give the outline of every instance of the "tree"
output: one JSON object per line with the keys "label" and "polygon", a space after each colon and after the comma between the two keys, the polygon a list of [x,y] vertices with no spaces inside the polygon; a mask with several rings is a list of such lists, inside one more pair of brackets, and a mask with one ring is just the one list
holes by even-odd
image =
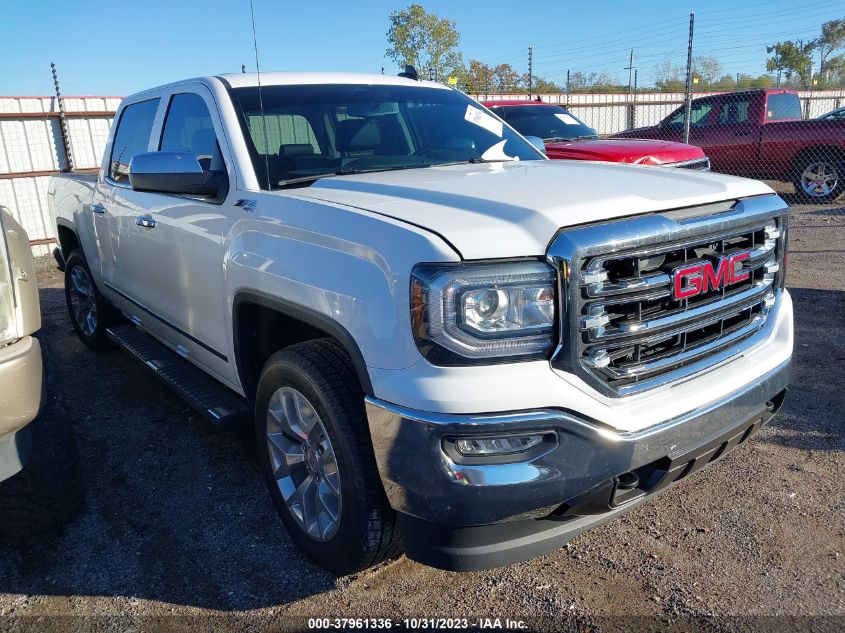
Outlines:
{"label": "tree", "polygon": [[825,82],[832,62],[834,71],[837,66],[841,66],[845,60],[841,55],[833,58],[830,56],[845,45],[845,19],[839,19],[826,22],[822,25],[821,31],[821,35],[814,43],[819,52],[820,60],[819,75],[821,82]]}
{"label": "tree", "polygon": [[661,90],[668,92],[682,92],[685,88],[685,81],[686,71],[684,67],[673,65],[670,60],[666,60],[655,68],[655,84]]}
{"label": "tree", "polygon": [[466,71],[466,86],[468,92],[478,94],[493,91],[494,80],[492,67],[478,60],[472,59],[469,64]]}
{"label": "tree", "polygon": [[496,90],[499,92],[522,92],[523,87],[521,84],[519,73],[509,64],[498,64],[493,70],[493,75],[495,79]]}
{"label": "tree", "polygon": [[766,67],[769,72],[777,72],[780,80],[780,74],[784,73],[788,81],[796,76],[804,89],[809,89],[812,84],[812,54],[817,45],[815,41],[806,43],[802,40],[779,42],[772,46],[766,46],[767,53],[774,55],[767,60]]}
{"label": "tree", "polygon": [[709,86],[715,82],[722,73],[722,67],[719,61],[715,57],[697,56],[692,59],[692,69],[693,75],[698,77],[702,85]]}
{"label": "tree", "polygon": [[[556,83],[543,77],[534,75],[532,79],[532,89],[534,94],[551,93],[556,93],[563,92],[563,89]],[[526,72],[522,77],[522,84],[527,90],[528,82],[528,75]]]}
{"label": "tree", "polygon": [[402,68],[406,64],[411,64],[416,68],[421,78],[428,78],[431,73],[438,80],[445,82],[450,72],[463,65],[458,47],[461,40],[454,20],[440,17],[433,13],[428,13],[420,4],[411,4],[407,9],[394,11],[389,14],[390,25],[387,35],[389,46],[385,54]]}
{"label": "tree", "polygon": [[500,64],[494,67],[473,58],[466,70],[466,84],[468,92],[477,94],[490,92],[503,93],[521,93],[527,90],[526,86],[527,76],[522,76],[509,64]]}

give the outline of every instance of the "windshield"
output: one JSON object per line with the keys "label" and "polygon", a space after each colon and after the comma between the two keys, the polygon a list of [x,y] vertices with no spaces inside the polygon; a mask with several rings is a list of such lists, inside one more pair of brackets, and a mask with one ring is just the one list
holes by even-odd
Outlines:
{"label": "windshield", "polygon": [[560,106],[552,105],[526,105],[520,106],[493,107],[492,110],[522,134],[526,136],[536,136],[548,142],[574,140],[585,137],[590,138],[597,137],[597,131],[584,123]]}
{"label": "windshield", "polygon": [[464,95],[454,90],[412,85],[319,85],[266,86],[262,88],[263,118],[257,87],[237,88],[230,91],[240,116],[258,181],[264,189],[308,183],[321,176],[424,167],[449,163],[544,159],[539,152],[500,121]]}

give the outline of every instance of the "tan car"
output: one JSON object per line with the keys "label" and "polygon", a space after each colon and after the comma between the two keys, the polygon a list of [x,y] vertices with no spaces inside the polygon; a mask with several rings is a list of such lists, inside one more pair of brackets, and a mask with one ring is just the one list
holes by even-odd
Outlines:
{"label": "tan car", "polygon": [[35,266],[27,234],[4,207],[0,206],[0,534],[22,536],[58,526],[75,514],[80,502],[78,458],[70,424],[49,414],[40,415],[44,398],[42,351],[39,339],[33,335],[42,327]]}

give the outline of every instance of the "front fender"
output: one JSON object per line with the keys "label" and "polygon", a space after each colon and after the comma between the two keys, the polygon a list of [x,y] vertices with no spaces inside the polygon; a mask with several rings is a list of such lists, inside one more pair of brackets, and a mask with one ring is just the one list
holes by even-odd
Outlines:
{"label": "front fender", "polygon": [[[277,194],[252,194],[257,197],[255,209],[263,214],[244,218],[234,224],[227,240],[224,261],[224,296],[228,298],[227,314],[234,318],[237,297],[260,296],[265,301],[277,300],[278,305],[321,320],[324,332],[332,329],[325,324],[336,324],[335,333],[347,333],[346,347],[353,343],[366,367],[387,370],[405,369],[421,359],[411,334],[409,310],[410,272],[416,263],[428,261],[458,261],[458,256],[441,238],[421,228],[365,211]],[[233,326],[232,355],[236,357]]]}

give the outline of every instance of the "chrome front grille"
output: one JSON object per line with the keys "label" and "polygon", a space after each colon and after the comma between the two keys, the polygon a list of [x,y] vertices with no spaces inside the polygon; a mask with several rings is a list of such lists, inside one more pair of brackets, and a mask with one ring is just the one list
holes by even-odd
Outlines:
{"label": "chrome front grille", "polygon": [[[687,209],[576,229],[561,234],[550,249],[550,256],[561,272],[562,338],[552,363],[574,371],[606,393],[617,396],[642,390],[694,373],[728,357],[764,330],[782,288],[782,266],[786,229],[786,206],[775,195],[712,207]],[[686,296],[699,287],[703,291],[693,296]]]}
{"label": "chrome front grille", "polygon": [[686,169],[706,171],[711,171],[711,166],[710,159],[706,157],[675,163],[669,163],[664,166]]}

